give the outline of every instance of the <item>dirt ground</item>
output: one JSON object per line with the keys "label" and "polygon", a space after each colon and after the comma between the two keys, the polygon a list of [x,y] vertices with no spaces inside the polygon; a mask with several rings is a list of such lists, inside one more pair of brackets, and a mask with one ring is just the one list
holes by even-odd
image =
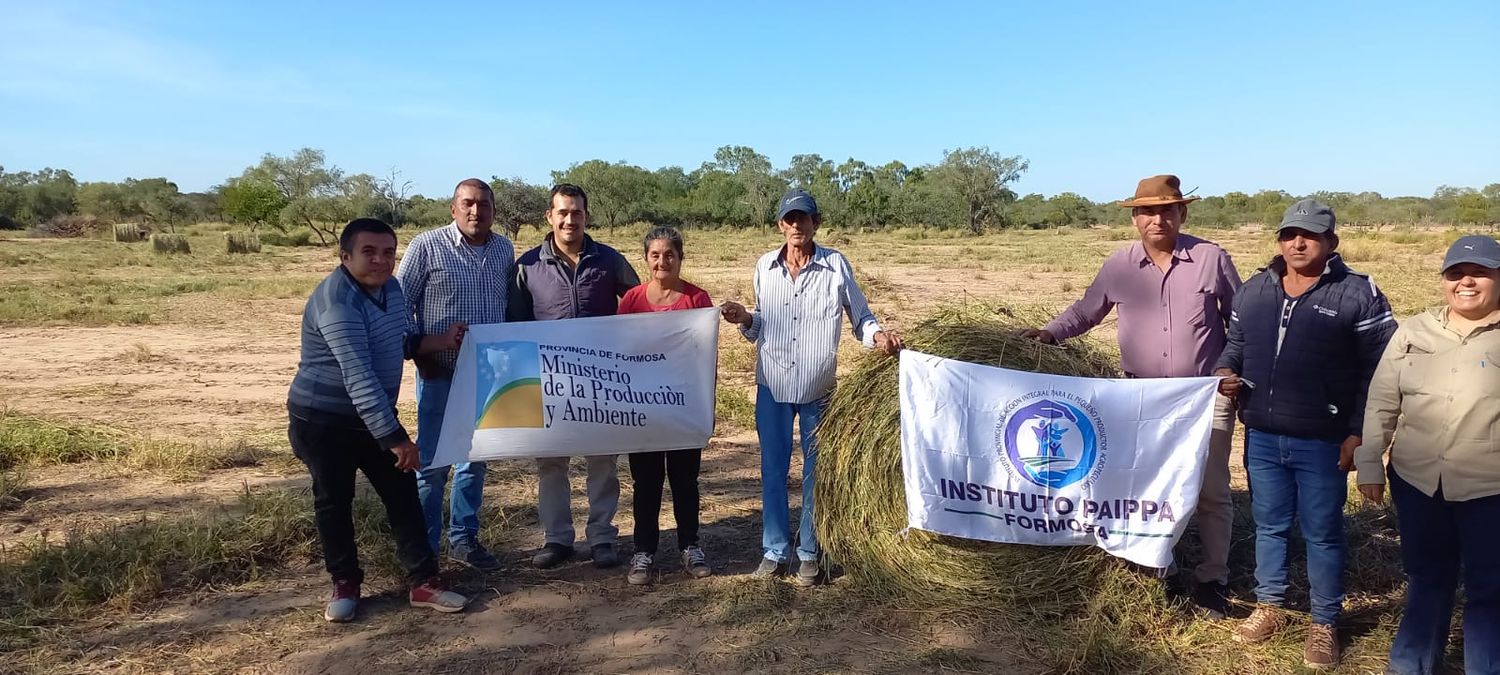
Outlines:
{"label": "dirt ground", "polygon": [[[303,563],[269,581],[172,596],[142,612],[94,620],[61,671],[347,673],[377,672],[479,673],[839,671],[858,672],[904,669],[934,647],[964,650],[967,662],[1025,672],[1002,651],[985,649],[951,627],[923,626],[920,621],[850,618],[830,634],[826,616],[844,600],[831,589],[796,590],[787,582],[756,582],[746,576],[760,556],[758,447],[752,431],[724,425],[703,458],[703,541],[717,575],[692,581],[669,559],[659,583],[646,589],[626,585],[622,570],[600,571],[581,561],[550,573],[533,570],[527,561],[542,540],[534,515],[535,482],[525,461],[491,473],[485,499],[528,516],[489,545],[507,564],[493,575],[453,569],[475,604],[458,616],[438,615],[406,608],[394,578],[373,577],[357,623],[334,626],[320,618],[327,579],[318,564]],[[184,294],[167,298],[159,320],[149,325],[31,325],[0,328],[0,398],[7,409],[63,423],[103,424],[148,439],[179,443],[249,442],[284,451],[284,395],[296,367],[302,297],[262,298],[226,303],[208,294]],[[53,542],[113,524],[214,513],[233,518],[231,506],[245,490],[306,489],[307,478],[288,462],[221,470],[188,479],[87,461],[30,472],[25,503],[0,514],[0,546],[14,546],[41,536]],[[904,269],[866,263],[873,305],[883,320],[897,329],[921,299],[962,295],[973,283],[922,264]],[[718,299],[748,297],[750,267],[760,250],[723,248],[702,264],[690,258],[687,275]],[[721,386],[752,394],[754,356],[734,331],[725,331]],[[324,250],[287,250],[276,274],[306,276],[308,289],[333,264]],[[628,472],[622,470],[621,544],[628,555],[632,526]],[[49,270],[0,268],[0,281],[35,280],[53,275]],[[413,428],[411,373],[409,368],[401,408]],[[575,471],[575,520],[584,521],[581,476]],[[675,525],[667,508],[661,522],[667,551]],[[0,246],[25,250],[29,242],[6,240]],[[846,340],[846,356],[860,349]]]}
{"label": "dirt ground", "polygon": [[[373,577],[357,623],[330,626],[320,618],[327,580],[319,565],[295,561],[284,574],[236,587],[172,594],[143,611],[92,620],[67,662],[42,665],[63,672],[433,673],[796,672],[1045,672],[1051,666],[1021,659],[1019,651],[917,615],[861,616],[838,586],[799,590],[786,582],[757,582],[746,576],[760,555],[758,442],[750,429],[721,422],[720,432],[706,450],[703,471],[703,541],[717,574],[708,580],[690,581],[672,560],[655,587],[629,587],[621,570],[599,571],[581,562],[548,573],[532,569],[527,559],[542,542],[534,515],[535,482],[527,462],[511,462],[490,472],[485,499],[517,515],[489,545],[507,567],[490,575],[454,570],[475,601],[465,613],[449,616],[408,609],[391,578]],[[159,300],[157,319],[146,325],[79,325],[42,320],[0,327],[0,398],[7,409],[65,423],[98,423],[146,438],[181,443],[251,442],[285,454],[285,394],[297,363],[299,322],[306,291],[336,263],[325,249],[275,249],[266,263],[233,273],[292,284],[295,291],[262,298],[186,292]],[[1123,237],[1072,239],[1062,253],[1042,238],[891,242],[869,247],[836,234],[831,243],[849,253],[881,322],[899,331],[936,304],[969,298],[1005,298],[1058,308],[1080,295],[1105,255],[1129,241]],[[87,462],[34,471],[24,504],[0,513],[0,546],[15,546],[40,536],[54,541],[109,524],[149,519],[224,515],[245,490],[305,489],[307,477],[290,461],[213,471],[191,479]],[[685,275],[718,299],[748,299],[751,267],[760,253],[775,246],[774,235],[738,235],[732,241],[698,240],[691,232]],[[721,387],[752,395],[753,353],[731,329],[721,335]],[[0,266],[0,283],[29,283],[61,276],[50,267]],[[627,555],[632,524],[628,472],[622,471],[621,509],[617,521]],[[1259,258],[1267,246],[1253,234],[1235,234],[1230,249],[1243,259]],[[98,270],[106,281],[169,274],[154,268]],[[0,239],[0,251],[22,260],[37,244]],[[414,429],[410,368],[400,406]],[[575,471],[575,521],[584,521],[581,475]],[[662,513],[663,550],[671,550],[672,513]],[[848,338],[840,351],[845,361],[861,349]],[[1094,332],[1107,343],[1113,336],[1112,320]],[[614,242],[629,254],[635,245],[623,236]]]}

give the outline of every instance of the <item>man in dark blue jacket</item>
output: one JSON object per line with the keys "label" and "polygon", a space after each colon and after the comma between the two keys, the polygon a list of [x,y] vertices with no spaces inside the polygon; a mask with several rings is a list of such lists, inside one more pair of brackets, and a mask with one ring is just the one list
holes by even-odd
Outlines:
{"label": "man in dark blue jacket", "polygon": [[[509,295],[507,321],[551,320],[614,315],[625,292],[641,282],[628,261],[615,249],[594,240],[586,234],[589,213],[586,193],[577,185],[561,184],[552,188],[546,217],[553,230],[539,246],[521,255],[516,264],[516,274]],[[537,458],[539,477],[539,515],[545,534],[544,548],[532,559],[537,568],[551,568],[573,557],[575,535],[571,507],[571,487],[568,476],[569,457]],[[618,528],[611,523],[618,507],[619,489],[616,454],[586,456],[588,513],[586,533],[595,566],[602,568],[618,566],[619,558],[615,548]]]}
{"label": "man in dark blue jacket", "polygon": [[1257,610],[1235,630],[1234,639],[1251,644],[1271,638],[1285,623],[1284,603],[1287,586],[1287,543],[1294,519],[1298,520],[1306,543],[1312,622],[1304,649],[1304,664],[1315,669],[1335,666],[1340,651],[1335,626],[1343,607],[1344,546],[1342,510],[1347,496],[1347,472],[1353,468],[1353,450],[1360,445],[1367,388],[1380,357],[1397,325],[1387,300],[1369,277],[1352,271],[1335,252],[1338,242],[1332,209],[1307,198],[1289,207],[1277,232],[1280,254],[1242,286],[1233,303],[1227,345],[1215,368],[1223,395],[1236,397],[1247,432],[1246,457],[1256,528]]}

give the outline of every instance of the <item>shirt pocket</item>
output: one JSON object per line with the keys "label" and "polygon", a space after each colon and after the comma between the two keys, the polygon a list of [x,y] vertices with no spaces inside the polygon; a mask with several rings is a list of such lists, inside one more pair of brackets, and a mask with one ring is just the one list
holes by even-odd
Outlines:
{"label": "shirt pocket", "polygon": [[1209,317],[1218,317],[1217,297],[1211,287],[1200,286],[1193,289],[1187,310],[1187,319],[1190,326],[1202,328],[1208,325]]}
{"label": "shirt pocket", "polygon": [[1433,389],[1433,369],[1437,367],[1437,359],[1435,355],[1413,345],[1408,347],[1408,351],[1399,356],[1398,386],[1402,395],[1415,397],[1432,395],[1436,393]]}
{"label": "shirt pocket", "polygon": [[1477,389],[1479,397],[1491,400],[1500,399],[1500,350],[1492,350],[1481,353],[1481,358],[1478,364],[1465,364],[1474,368],[1473,375],[1477,380]]}

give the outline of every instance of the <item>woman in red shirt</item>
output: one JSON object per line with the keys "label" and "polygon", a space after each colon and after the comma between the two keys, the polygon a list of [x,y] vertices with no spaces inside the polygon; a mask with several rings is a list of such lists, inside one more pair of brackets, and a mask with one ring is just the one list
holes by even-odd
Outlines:
{"label": "woman in red shirt", "polygon": [[[659,537],[658,518],[662,500],[664,479],[671,484],[678,539],[684,571],[696,578],[708,577],[712,571],[698,542],[700,505],[698,482],[701,460],[701,449],[631,453],[628,457],[634,486],[635,550],[627,575],[629,584],[642,585],[652,582]],[[708,294],[700,288],[683,280],[680,275],[684,241],[680,232],[671,227],[656,227],[645,235],[643,245],[648,272],[648,281],[627,291],[618,304],[618,314],[666,311],[713,307]]]}

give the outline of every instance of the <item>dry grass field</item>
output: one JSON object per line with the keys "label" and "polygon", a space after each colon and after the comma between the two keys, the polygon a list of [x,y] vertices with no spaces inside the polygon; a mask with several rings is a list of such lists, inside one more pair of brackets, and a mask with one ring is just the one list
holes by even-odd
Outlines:
{"label": "dry grass field", "polygon": [[[190,254],[155,254],[148,243],[0,238],[0,672],[352,673],[877,672],[1161,672],[1293,672],[1300,667],[1300,631],[1267,646],[1248,648],[1229,642],[1231,623],[1180,618],[1141,632],[1108,660],[1074,661],[1029,639],[1024,627],[976,617],[970,609],[921,606],[868,594],[847,581],[809,590],[745,577],[759,556],[759,472],[752,412],[754,352],[733,330],[721,336],[719,425],[703,466],[704,543],[718,575],[695,582],[672,567],[653,587],[629,587],[622,571],[602,573],[583,562],[540,573],[526,562],[541,542],[530,463],[495,462],[487,480],[483,539],[507,566],[487,575],[447,565],[459,587],[477,599],[467,613],[444,616],[406,608],[378,502],[362,496],[358,512],[370,599],[354,624],[329,625],[320,616],[327,581],[318,556],[306,475],[286,447],[284,399],[297,362],[299,317],[307,293],[337,262],[331,249],[267,246],[259,254],[229,255],[219,225],[189,227]],[[818,239],[848,254],[880,319],[898,331],[940,303],[965,300],[1061,308],[1081,294],[1102,259],[1135,237],[1127,228],[1004,232],[977,238],[921,229],[866,234],[826,228]],[[1369,580],[1353,579],[1346,673],[1380,672],[1400,595],[1390,514],[1350,504],[1351,516],[1365,528],[1353,557],[1385,566]],[[1373,275],[1402,316],[1438,301],[1436,265],[1456,231],[1346,232],[1341,248],[1352,266]],[[685,275],[719,300],[749,298],[751,264],[780,241],[774,233],[689,231]],[[1274,243],[1264,230],[1198,231],[1227,247],[1245,277],[1269,260]],[[1240,479],[1233,590],[1241,601],[1252,598],[1250,519]],[[640,227],[594,233],[638,260]],[[622,465],[621,541],[629,552],[629,479]],[[409,368],[400,408],[415,429]],[[840,354],[847,363],[863,350],[846,338]],[[541,232],[526,229],[516,248],[535,246]],[[1112,321],[1094,332],[1104,343],[1112,340]]]}

